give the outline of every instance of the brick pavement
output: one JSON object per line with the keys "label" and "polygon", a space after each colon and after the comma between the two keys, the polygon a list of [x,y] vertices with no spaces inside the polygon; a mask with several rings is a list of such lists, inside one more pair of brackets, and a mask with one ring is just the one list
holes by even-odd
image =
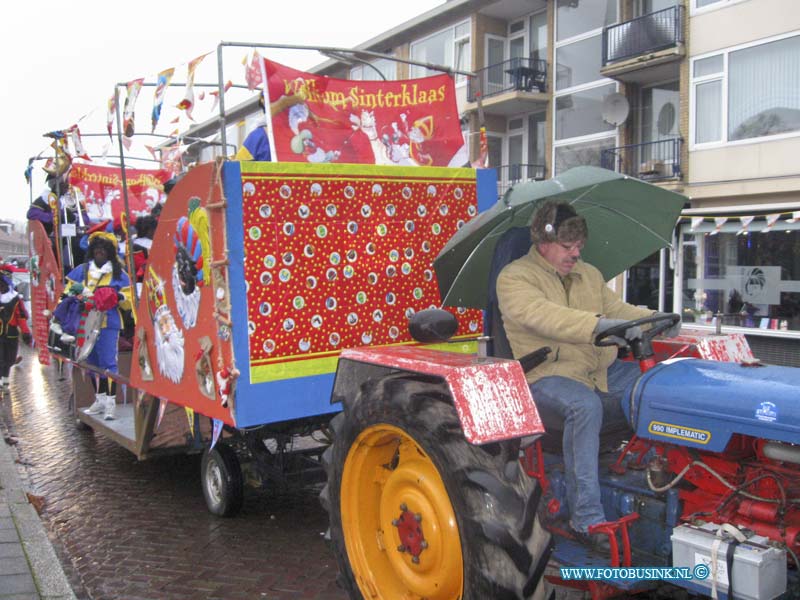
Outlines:
{"label": "brick pavement", "polygon": [[28,498],[17,469],[17,454],[14,448],[13,439],[0,428],[3,434],[0,443],[0,600],[76,600],[40,519]]}
{"label": "brick pavement", "polygon": [[41,515],[77,597],[81,600],[198,600],[284,600],[288,599],[343,600],[347,597],[335,584],[337,570],[333,554],[322,537],[328,519],[317,498],[318,488],[279,495],[246,489],[244,507],[239,518],[221,519],[207,513],[200,485],[199,456],[173,456],[138,462],[131,453],[100,435],[78,429],[68,410],[69,381],[59,379],[55,367],[41,367],[27,348],[25,360],[12,374],[12,395],[0,404],[0,419],[20,441],[16,447],[24,467],[21,477],[27,489],[45,499]]}

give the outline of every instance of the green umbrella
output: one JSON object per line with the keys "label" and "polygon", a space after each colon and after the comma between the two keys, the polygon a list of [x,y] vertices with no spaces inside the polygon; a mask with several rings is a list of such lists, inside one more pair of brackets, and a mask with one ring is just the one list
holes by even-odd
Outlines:
{"label": "green umbrella", "polygon": [[596,266],[608,280],[660,249],[670,245],[673,229],[683,206],[688,200],[685,196],[622,174],[600,168],[587,166],[573,168],[554,178],[545,181],[524,183],[513,188],[492,207],[469,222],[450,239],[434,261],[443,305],[485,308],[488,301],[488,278],[495,247],[500,236],[510,228],[529,226],[537,207],[546,199],[561,200],[569,203],[586,219],[590,236],[582,253],[582,259]]}

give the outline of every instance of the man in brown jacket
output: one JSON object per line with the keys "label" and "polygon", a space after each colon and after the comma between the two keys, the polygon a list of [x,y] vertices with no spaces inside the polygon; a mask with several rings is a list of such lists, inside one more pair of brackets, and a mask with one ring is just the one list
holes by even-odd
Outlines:
{"label": "man in brown jacket", "polygon": [[[587,222],[568,204],[548,201],[536,212],[531,225],[532,246],[528,254],[507,265],[497,279],[497,296],[504,327],[514,356],[519,357],[545,346],[553,349],[546,361],[526,373],[532,394],[546,426],[563,429],[563,452],[571,529],[582,542],[602,550],[608,550],[608,538],[605,534],[588,535],[589,526],[606,520],[602,505],[598,474],[599,436],[602,424],[625,421],[620,404],[639,374],[638,363],[618,361],[616,347],[600,347],[593,345],[597,335],[628,321],[654,315],[652,310],[635,307],[620,300],[608,287],[599,270],[580,260],[580,253],[588,236]],[[635,327],[625,331],[628,339],[641,335],[641,329]],[[679,323],[664,334],[676,336],[680,328]]]}

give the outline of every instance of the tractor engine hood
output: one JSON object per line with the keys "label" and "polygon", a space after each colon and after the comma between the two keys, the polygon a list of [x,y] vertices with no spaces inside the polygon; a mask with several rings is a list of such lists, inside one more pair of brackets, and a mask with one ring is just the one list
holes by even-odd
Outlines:
{"label": "tractor engine hood", "polygon": [[642,375],[635,385],[629,401],[623,403],[623,409],[637,435],[641,437],[716,451],[723,451],[731,436],[736,433],[800,445],[800,369],[776,366],[744,366],[740,364],[696,359],[681,359],[660,364]]}

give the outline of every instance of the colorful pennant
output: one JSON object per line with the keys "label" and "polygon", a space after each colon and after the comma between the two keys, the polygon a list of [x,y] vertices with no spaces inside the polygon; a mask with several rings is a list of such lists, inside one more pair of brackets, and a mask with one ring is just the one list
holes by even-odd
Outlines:
{"label": "colorful pennant", "polygon": [[86,160],[91,160],[83,145],[78,125],[76,124],[69,129],[69,140],[73,152],[73,156]]}
{"label": "colorful pennant", "polygon": [[162,71],[158,74],[157,83],[154,95],[154,102],[151,116],[152,126],[151,133],[154,131],[160,118],[161,111],[166,92],[171,82],[175,68],[170,68]]}
{"label": "colorful pennant", "polygon": [[145,78],[140,78],[131,81],[126,84],[127,92],[123,113],[123,129],[124,135],[131,137],[135,134],[134,118],[135,104]]}
{"label": "colorful pennant", "polygon": [[188,419],[189,427],[192,437],[195,437],[194,416],[195,414],[193,409],[189,407],[184,407],[187,418]]}
{"label": "colorful pennant", "polygon": [[107,104],[108,108],[107,113],[107,129],[109,137],[112,137],[113,123],[115,118],[117,107],[117,96],[115,92],[109,99]]}
{"label": "colorful pennant", "polygon": [[159,400],[159,407],[157,419],[155,428],[157,431],[159,427],[165,413],[168,403],[167,399],[161,398]]}
{"label": "colorful pennant", "polygon": [[223,422],[219,419],[212,419],[212,439],[210,449],[213,449],[217,442],[220,436],[223,426]]}
{"label": "colorful pennant", "polygon": [[180,110],[184,110],[188,118],[192,120],[192,112],[194,105],[194,80],[196,68],[209,53],[207,53],[196,58],[189,62],[188,66],[187,81],[185,89],[185,96],[177,106]]}

